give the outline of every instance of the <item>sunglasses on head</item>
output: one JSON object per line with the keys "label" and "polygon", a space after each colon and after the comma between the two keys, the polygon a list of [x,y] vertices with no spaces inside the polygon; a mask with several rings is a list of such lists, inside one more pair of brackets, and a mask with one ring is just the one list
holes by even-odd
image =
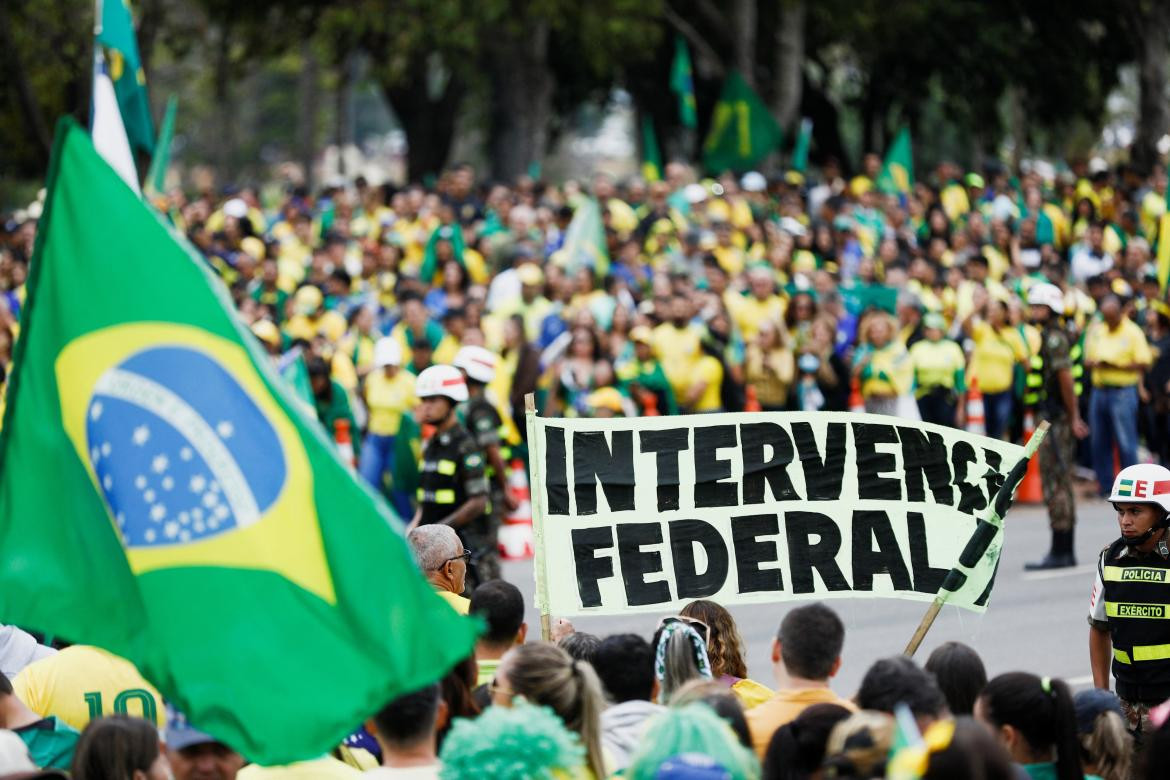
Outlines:
{"label": "sunglasses on head", "polygon": [[658,625],[657,630],[661,630],[670,623],[681,623],[690,627],[694,630],[703,638],[704,642],[709,644],[710,640],[710,627],[704,622],[698,619],[679,615],[680,616],[669,616],[662,619]]}

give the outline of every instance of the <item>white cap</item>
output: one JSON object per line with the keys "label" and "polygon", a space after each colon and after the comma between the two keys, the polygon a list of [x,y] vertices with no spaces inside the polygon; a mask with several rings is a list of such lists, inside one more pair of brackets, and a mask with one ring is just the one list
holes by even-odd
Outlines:
{"label": "white cap", "polygon": [[1039,283],[1032,286],[1028,292],[1027,300],[1030,305],[1039,305],[1046,306],[1059,315],[1063,315],[1065,308],[1064,295],[1060,288],[1050,283]]}
{"label": "white cap", "polygon": [[740,184],[743,190],[750,192],[761,192],[765,190],[767,186],[766,178],[759,171],[749,171],[742,176]]}
{"label": "white cap", "polygon": [[692,204],[700,203],[708,198],[708,193],[706,189],[703,185],[696,183],[692,183],[685,186],[683,192],[685,199]]}
{"label": "white cap", "polygon": [[387,366],[400,366],[402,362],[402,352],[401,347],[397,339],[387,336],[379,339],[375,342],[373,359],[375,368],[383,368]]}
{"label": "white cap", "polygon": [[423,370],[419,375],[416,382],[416,395],[421,399],[438,396],[446,397],[457,403],[468,400],[468,390],[462,371],[450,365],[435,365]]}
{"label": "white cap", "polygon": [[1114,481],[1109,501],[1117,503],[1147,503],[1159,505],[1165,512],[1170,512],[1170,469],[1154,464],[1138,464],[1121,469]]}
{"label": "white cap", "polygon": [[223,211],[226,216],[237,218],[246,217],[248,210],[247,204],[241,198],[232,198],[225,202],[223,206]]}
{"label": "white cap", "polygon": [[495,378],[498,360],[496,354],[483,347],[477,346],[465,346],[460,348],[455,357],[453,363],[456,367],[463,370],[471,380],[487,384]]}

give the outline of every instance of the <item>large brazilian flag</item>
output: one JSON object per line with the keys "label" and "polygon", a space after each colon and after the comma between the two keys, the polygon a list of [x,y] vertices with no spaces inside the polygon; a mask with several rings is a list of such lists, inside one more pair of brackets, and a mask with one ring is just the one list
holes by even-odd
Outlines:
{"label": "large brazilian flag", "polygon": [[86,133],[67,119],[59,126],[48,185],[49,198],[37,237],[0,446],[0,620],[108,649],[129,659],[197,725],[261,764],[281,763],[323,754],[391,698],[435,680],[474,648],[475,625],[439,600],[416,568],[390,508],[354,477],[232,310],[226,292],[200,259],[99,157]]}

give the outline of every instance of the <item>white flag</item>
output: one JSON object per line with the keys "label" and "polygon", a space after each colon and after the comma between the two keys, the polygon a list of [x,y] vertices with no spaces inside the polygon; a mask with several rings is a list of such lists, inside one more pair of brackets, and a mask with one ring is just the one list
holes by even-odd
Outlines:
{"label": "white flag", "polygon": [[127,184],[137,193],[141,194],[135,163],[111,79],[108,74],[104,58],[99,50],[95,55],[92,106],[91,134],[96,150]]}

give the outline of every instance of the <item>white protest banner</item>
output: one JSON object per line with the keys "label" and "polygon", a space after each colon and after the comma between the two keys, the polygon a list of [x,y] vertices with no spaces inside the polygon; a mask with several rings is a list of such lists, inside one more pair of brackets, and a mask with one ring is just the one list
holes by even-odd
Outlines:
{"label": "white protest banner", "polygon": [[[1011,469],[1025,452],[1020,446],[949,428],[886,416],[834,413],[748,413],[618,419],[548,419],[528,413],[536,549],[537,599],[542,613],[561,616],[673,611],[695,598],[709,598],[725,605],[847,597],[892,597],[931,602]],[[986,608],[1003,539],[1000,529],[983,556],[948,602],[978,612]]]}

